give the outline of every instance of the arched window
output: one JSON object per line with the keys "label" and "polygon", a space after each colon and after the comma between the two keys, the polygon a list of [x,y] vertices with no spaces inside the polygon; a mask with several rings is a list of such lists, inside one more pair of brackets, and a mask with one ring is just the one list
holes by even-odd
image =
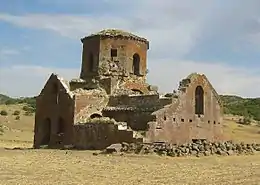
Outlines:
{"label": "arched window", "polygon": [[195,92],[195,114],[202,115],[200,114],[204,114],[204,91],[202,87],[201,86],[197,86]]}
{"label": "arched window", "polygon": [[57,132],[57,134],[60,134],[65,132],[65,124],[63,118],[60,117],[58,121]]}
{"label": "arched window", "polygon": [[136,52],[133,56],[133,63],[132,70],[134,74],[135,75],[139,75],[140,73],[140,57]]}
{"label": "arched window", "polygon": [[93,53],[90,53],[89,56],[89,71],[93,72],[94,70],[94,58]]}
{"label": "arched window", "polygon": [[40,143],[40,145],[48,145],[50,141],[51,129],[51,122],[50,118],[46,118],[41,125],[39,129],[39,133],[40,132],[43,134],[42,139]]}

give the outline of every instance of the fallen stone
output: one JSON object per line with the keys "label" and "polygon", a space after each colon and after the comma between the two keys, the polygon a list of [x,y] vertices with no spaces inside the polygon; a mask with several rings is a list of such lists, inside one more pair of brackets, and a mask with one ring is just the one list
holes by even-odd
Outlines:
{"label": "fallen stone", "polygon": [[115,144],[113,144],[107,147],[106,149],[106,153],[118,153],[122,151],[122,145],[119,143]]}

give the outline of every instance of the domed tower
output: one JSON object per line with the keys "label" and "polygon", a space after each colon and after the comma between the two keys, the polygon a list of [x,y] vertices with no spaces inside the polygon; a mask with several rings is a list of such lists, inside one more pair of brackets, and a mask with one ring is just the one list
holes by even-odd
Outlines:
{"label": "domed tower", "polygon": [[142,92],[145,88],[141,86],[146,83],[147,63],[147,51],[149,48],[149,41],[145,39],[130,33],[124,31],[113,29],[106,29],[94,34],[88,36],[81,39],[83,45],[82,60],[82,64],[81,69],[80,78],[89,81],[94,79],[98,79],[103,85],[106,84],[106,87],[109,83],[111,87],[107,87],[112,94],[113,88],[122,82],[126,88],[134,89]]}

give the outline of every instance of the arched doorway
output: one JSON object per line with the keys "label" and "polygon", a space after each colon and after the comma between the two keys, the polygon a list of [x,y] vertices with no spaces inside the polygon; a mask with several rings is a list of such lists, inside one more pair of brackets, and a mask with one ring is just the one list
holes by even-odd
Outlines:
{"label": "arched doorway", "polygon": [[91,119],[95,118],[99,118],[103,117],[99,114],[95,113],[90,116]]}
{"label": "arched doorway", "polygon": [[65,133],[65,124],[63,118],[60,117],[58,121],[57,130],[57,134],[61,134]]}
{"label": "arched doorway", "polygon": [[136,52],[133,56],[133,63],[132,70],[134,74],[135,75],[139,75],[140,73],[140,57]]}
{"label": "arched doorway", "polygon": [[204,91],[202,87],[201,86],[197,86],[195,92],[195,114],[201,115],[202,114],[203,116],[204,112]]}
{"label": "arched doorway", "polygon": [[130,89],[136,94],[142,94],[144,93],[140,90],[136,89]]}
{"label": "arched doorway", "polygon": [[41,125],[40,131],[42,134],[43,135],[42,138],[40,145],[48,145],[50,141],[51,129],[51,122],[50,118],[46,118],[42,124]]}

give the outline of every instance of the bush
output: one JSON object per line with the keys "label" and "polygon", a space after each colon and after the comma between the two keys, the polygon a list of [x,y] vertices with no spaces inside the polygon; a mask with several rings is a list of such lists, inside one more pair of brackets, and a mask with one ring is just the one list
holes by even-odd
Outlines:
{"label": "bush", "polygon": [[5,116],[9,115],[8,114],[7,111],[3,110],[0,112],[0,115]]}
{"label": "bush", "polygon": [[26,105],[25,107],[24,105],[22,109],[26,112],[30,112],[31,113],[35,112],[35,109],[32,107]]}
{"label": "bush", "polygon": [[15,110],[13,114],[14,115],[20,115],[20,111],[16,110]]}
{"label": "bush", "polygon": [[27,116],[32,116],[34,114],[32,112],[28,111],[26,111],[24,115]]}
{"label": "bush", "polygon": [[2,135],[4,131],[3,127],[4,126],[0,125],[0,135]]}
{"label": "bush", "polygon": [[20,116],[19,115],[15,117],[15,120],[20,120]]}
{"label": "bush", "polygon": [[251,119],[250,117],[244,117],[241,119],[239,119],[238,123],[241,124],[246,125],[250,125],[252,120]]}

